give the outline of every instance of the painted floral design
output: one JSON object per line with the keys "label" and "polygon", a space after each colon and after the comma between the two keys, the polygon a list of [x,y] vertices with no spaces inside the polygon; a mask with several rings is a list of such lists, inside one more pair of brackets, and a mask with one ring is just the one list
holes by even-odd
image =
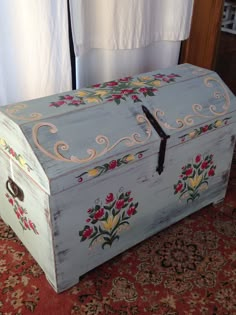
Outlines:
{"label": "painted floral design", "polygon": [[108,163],[102,164],[104,165],[97,166],[90,170],[83,173],[76,177],[77,178],[79,183],[81,183],[85,180],[84,179],[85,174],[87,178],[93,177],[97,177],[109,171],[113,170],[130,163],[136,161],[134,160],[140,159],[143,157],[143,153],[147,151],[148,150],[143,150],[141,151],[140,151],[135,154],[128,154],[124,156],[121,158],[114,160],[112,160]]}
{"label": "painted floral design", "polygon": [[207,189],[208,189],[208,185],[209,179],[215,175],[216,166],[213,161],[213,155],[201,156],[203,155],[199,154],[193,159],[193,161],[182,167],[182,172],[177,183],[174,186],[174,194],[178,194],[180,199],[187,199],[187,202],[192,201],[200,197],[200,193]]}
{"label": "painted floral design", "polygon": [[131,191],[124,192],[122,187],[119,192],[116,196],[112,193],[108,194],[104,202],[100,202],[100,200],[97,200],[95,206],[87,210],[88,216],[86,220],[86,224],[83,229],[79,231],[79,236],[81,237],[81,241],[90,241],[89,246],[90,248],[95,242],[100,242],[103,249],[107,245],[111,246],[114,241],[119,239],[119,235],[121,231],[129,226],[129,221],[137,212],[138,202],[134,202],[131,196]]}
{"label": "painted floral design", "polygon": [[60,107],[64,105],[77,106],[84,105],[88,103],[100,103],[104,101],[114,101],[118,105],[123,101],[130,99],[135,103],[137,102],[141,102],[140,96],[149,97],[154,96],[157,91],[157,88],[163,85],[169,83],[174,82],[177,77],[180,77],[180,75],[172,73],[167,75],[159,73],[152,75],[145,75],[137,77],[125,77],[115,81],[112,81],[100,84],[96,84],[91,87],[81,90],[79,90],[73,95],[66,94],[68,95],[59,96],[59,100],[51,103],[49,106],[54,107]]}
{"label": "painted floral design", "polygon": [[197,137],[207,132],[223,126],[228,124],[229,119],[231,119],[231,117],[229,117],[222,120],[219,120],[219,119],[212,123],[207,125],[207,124],[204,126],[199,127],[201,128],[196,128],[188,133],[183,135],[180,137],[179,137],[181,140],[181,142],[185,142],[186,141]]}
{"label": "painted floral design", "polygon": [[21,207],[17,200],[12,197],[7,193],[5,195],[9,202],[12,206],[15,213],[19,222],[24,230],[27,230],[32,231],[36,234],[39,234],[37,230],[36,226],[27,216],[27,211],[25,208]]}
{"label": "painted floral design", "polygon": [[21,167],[25,168],[29,173],[32,169],[32,168],[25,160],[23,156],[15,152],[15,150],[9,145],[7,143],[4,138],[0,138],[0,147],[1,147],[6,151],[7,151],[9,155],[13,157],[21,166]]}

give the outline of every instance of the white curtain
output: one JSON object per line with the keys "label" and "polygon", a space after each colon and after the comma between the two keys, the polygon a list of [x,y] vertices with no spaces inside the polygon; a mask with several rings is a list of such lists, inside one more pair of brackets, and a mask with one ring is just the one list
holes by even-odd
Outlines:
{"label": "white curtain", "polygon": [[71,89],[71,69],[68,36],[68,25],[67,4],[67,0],[0,0],[0,105],[23,101],[35,98],[57,93]]}
{"label": "white curtain", "polygon": [[178,63],[180,43],[189,36],[193,4],[193,0],[70,0],[70,5],[72,24],[72,28],[77,68],[77,87],[80,87],[104,81],[115,79],[122,76],[126,76],[170,66]]}

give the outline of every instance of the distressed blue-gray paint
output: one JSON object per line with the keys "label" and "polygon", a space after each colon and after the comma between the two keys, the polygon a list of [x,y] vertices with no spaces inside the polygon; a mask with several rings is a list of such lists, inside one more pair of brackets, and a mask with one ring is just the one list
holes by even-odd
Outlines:
{"label": "distressed blue-gray paint", "polygon": [[[22,104],[14,104],[2,108],[0,114],[0,161],[2,168],[0,180],[0,198],[1,204],[0,213],[5,222],[10,225],[45,272],[47,278],[56,291],[60,292],[77,283],[80,276],[102,263],[173,223],[211,203],[217,202],[225,196],[235,141],[236,127],[236,99],[218,76],[214,72],[187,64],[146,74],[150,77],[157,72],[179,74],[174,83],[162,83],[153,97],[140,95],[141,102],[134,103],[129,97],[118,105],[114,102],[89,103],[78,107],[66,105],[56,108],[49,105],[65,95],[73,95],[79,91],[74,91],[26,102]],[[116,195],[122,186],[125,191],[131,191],[135,202],[139,203],[136,214],[129,219],[129,228],[119,232],[119,240],[115,240],[111,247],[102,248],[98,243],[89,249],[89,241],[81,241],[79,233],[87,223],[89,207],[93,207],[96,200],[104,201],[109,193]],[[200,192],[200,197],[192,202],[179,198],[178,194],[174,194],[174,186],[178,181],[183,166],[192,161],[199,153],[203,156],[212,154],[216,167],[214,176],[209,177],[208,186]],[[5,195],[6,191],[5,184],[9,175],[24,190],[25,200],[19,204],[26,208],[32,221],[37,223],[38,235],[30,234],[23,231],[14,212]],[[164,170],[160,176],[156,171],[160,141],[160,137],[146,121],[138,115],[144,116],[140,105],[145,105],[159,122],[166,134],[171,135],[168,140]],[[120,167],[114,167],[98,177],[91,175],[86,181],[77,183],[76,176],[129,154],[131,159],[139,150],[145,150],[143,157]],[[96,149],[98,156],[88,161],[69,161],[69,157],[86,158],[89,148]],[[4,148],[5,142],[22,156],[23,160],[17,159]],[[99,154],[105,147],[104,138],[95,139],[102,135],[109,139],[108,151],[103,154]],[[69,147],[61,147],[56,155],[55,144],[61,141]],[[204,132],[196,137],[193,131],[204,127]],[[118,140],[129,137],[133,142],[122,141],[112,148]],[[31,165],[32,170],[28,171],[25,167],[24,161]],[[217,126],[211,130],[206,127],[213,123]],[[140,134],[140,144],[133,134]],[[188,138],[181,142],[181,137],[187,134]],[[224,119],[230,117],[224,125]]]}

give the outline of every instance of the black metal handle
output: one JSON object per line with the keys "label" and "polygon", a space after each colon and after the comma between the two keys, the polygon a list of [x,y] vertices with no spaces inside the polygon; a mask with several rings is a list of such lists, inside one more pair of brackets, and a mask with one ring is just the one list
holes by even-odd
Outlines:
{"label": "black metal handle", "polygon": [[160,145],[159,155],[158,160],[158,167],[157,165],[156,171],[157,171],[159,175],[163,172],[164,168],[164,164],[165,158],[166,147],[167,139],[162,139]]}
{"label": "black metal handle", "polygon": [[157,171],[159,175],[163,172],[164,168],[165,155],[166,149],[167,139],[171,137],[170,136],[166,134],[159,124],[147,108],[143,105],[142,104],[142,109],[147,118],[153,127],[160,137],[161,138],[160,149],[159,148],[158,164],[156,170]]}
{"label": "black metal handle", "polygon": [[6,187],[8,191],[11,195],[13,198],[17,198],[21,201],[25,200],[24,199],[24,193],[22,189],[9,177],[8,178],[8,179],[6,183]]}

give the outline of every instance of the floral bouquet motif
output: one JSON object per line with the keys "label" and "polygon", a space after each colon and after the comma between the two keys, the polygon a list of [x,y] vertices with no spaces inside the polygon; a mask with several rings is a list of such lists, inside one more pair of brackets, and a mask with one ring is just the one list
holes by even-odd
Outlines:
{"label": "floral bouquet motif", "polygon": [[6,197],[11,205],[12,205],[14,211],[20,224],[24,231],[27,230],[33,231],[35,234],[39,234],[36,228],[36,226],[31,220],[27,218],[27,211],[25,208],[21,207],[17,200],[16,200],[13,198],[7,193],[6,192]]}
{"label": "floral bouquet motif", "polygon": [[198,154],[192,162],[182,167],[182,172],[177,183],[173,186],[175,191],[174,194],[179,194],[179,199],[187,199],[187,202],[192,201],[200,197],[200,193],[208,188],[209,178],[215,175],[216,164],[215,166],[213,160],[213,155],[201,156],[203,155]]}
{"label": "floral bouquet motif", "polygon": [[81,231],[79,231],[79,236],[81,237],[81,241],[89,240],[90,242],[89,247],[91,247],[95,241],[100,242],[103,249],[107,245],[111,246],[116,239],[119,240],[119,234],[123,229],[128,227],[130,218],[137,213],[138,202],[134,203],[131,195],[131,191],[123,192],[123,189],[120,189],[119,193],[115,196],[110,192],[106,197],[105,204],[97,202],[95,206],[87,210],[88,216],[86,221],[87,223]]}

